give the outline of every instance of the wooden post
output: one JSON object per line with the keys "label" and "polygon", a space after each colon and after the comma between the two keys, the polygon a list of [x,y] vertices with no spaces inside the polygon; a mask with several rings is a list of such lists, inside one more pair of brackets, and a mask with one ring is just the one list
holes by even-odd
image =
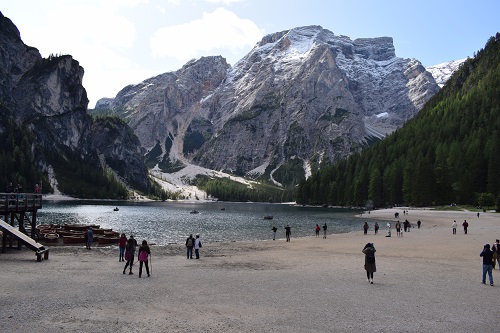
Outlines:
{"label": "wooden post", "polygon": [[36,235],[36,225],[37,215],[37,211],[36,209],[32,211],[31,228],[31,233],[30,237],[33,239],[35,239]]}

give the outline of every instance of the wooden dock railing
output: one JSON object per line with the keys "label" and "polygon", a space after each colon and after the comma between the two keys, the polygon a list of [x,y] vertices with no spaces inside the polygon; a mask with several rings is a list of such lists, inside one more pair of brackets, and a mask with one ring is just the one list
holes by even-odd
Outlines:
{"label": "wooden dock railing", "polygon": [[37,210],[42,208],[42,194],[22,193],[0,193],[0,215],[4,215],[12,213],[33,212]]}

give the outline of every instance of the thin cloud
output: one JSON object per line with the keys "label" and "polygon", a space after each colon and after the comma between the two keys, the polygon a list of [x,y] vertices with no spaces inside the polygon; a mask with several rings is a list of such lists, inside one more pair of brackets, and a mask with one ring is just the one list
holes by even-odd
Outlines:
{"label": "thin cloud", "polygon": [[150,40],[151,53],[155,57],[170,57],[185,61],[191,59],[201,53],[205,54],[213,50],[218,50],[225,49],[231,51],[239,50],[249,46],[253,46],[263,35],[263,31],[258,28],[251,20],[239,18],[236,14],[223,8],[219,8],[211,13],[204,13],[202,18],[185,24],[161,28],[154,33]]}

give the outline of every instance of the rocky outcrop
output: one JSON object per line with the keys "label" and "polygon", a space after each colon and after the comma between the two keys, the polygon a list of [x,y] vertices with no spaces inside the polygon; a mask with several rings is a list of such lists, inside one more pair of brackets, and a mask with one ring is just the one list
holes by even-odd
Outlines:
{"label": "rocky outcrop", "polygon": [[180,70],[149,79],[140,84],[124,88],[111,103],[112,110],[126,121],[134,130],[142,144],[162,164],[167,156],[171,163],[175,160],[193,163],[210,169],[227,171],[240,175],[260,175],[264,173],[269,176],[290,164],[302,163],[305,169],[322,161],[333,161],[343,158],[392,132],[414,116],[426,102],[439,88],[431,74],[415,59],[396,58],[392,37],[355,39],[336,35],[318,26],[309,26],[280,32],[266,36],[242,59],[230,69],[221,57],[204,58],[189,63]]}
{"label": "rocky outcrop", "polygon": [[[0,98],[3,108],[9,111],[19,125],[29,127],[34,136],[34,143],[38,152],[37,163],[47,170],[52,169],[50,164],[53,156],[68,160],[76,157],[90,164],[89,168],[102,169],[106,166],[98,162],[94,156],[103,155],[106,164],[127,183],[143,190],[147,189],[148,173],[143,162],[143,156],[139,142],[126,123],[119,122],[113,125],[97,122],[93,125],[92,117],[87,113],[88,99],[82,83],[84,71],[77,61],[70,56],[52,56],[47,59],[42,58],[36,49],[25,45],[20,38],[19,32],[13,23],[0,13],[0,64]],[[122,139],[127,146],[117,149],[110,144],[115,142]],[[131,173],[126,165],[132,165],[135,169]]]}

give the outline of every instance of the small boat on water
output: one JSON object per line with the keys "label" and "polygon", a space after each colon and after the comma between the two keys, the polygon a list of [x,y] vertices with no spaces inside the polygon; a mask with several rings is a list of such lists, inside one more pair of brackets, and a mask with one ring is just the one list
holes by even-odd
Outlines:
{"label": "small boat on water", "polygon": [[112,210],[114,211],[119,211],[119,208],[117,207]]}
{"label": "small boat on water", "polygon": [[192,214],[199,214],[199,211],[195,210],[193,210],[189,213]]}
{"label": "small boat on water", "polygon": [[263,219],[268,220],[272,220],[273,218],[273,216],[271,215],[267,215],[263,217]]}

